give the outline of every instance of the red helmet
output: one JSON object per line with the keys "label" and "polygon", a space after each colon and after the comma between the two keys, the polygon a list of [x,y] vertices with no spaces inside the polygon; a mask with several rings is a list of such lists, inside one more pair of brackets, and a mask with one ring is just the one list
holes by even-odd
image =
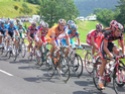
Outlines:
{"label": "red helmet", "polygon": [[96,25],[96,30],[98,31],[102,31],[103,28],[102,23],[101,25],[100,23]]}
{"label": "red helmet", "polygon": [[112,20],[110,23],[110,28],[113,28],[115,24],[119,23],[115,20]]}

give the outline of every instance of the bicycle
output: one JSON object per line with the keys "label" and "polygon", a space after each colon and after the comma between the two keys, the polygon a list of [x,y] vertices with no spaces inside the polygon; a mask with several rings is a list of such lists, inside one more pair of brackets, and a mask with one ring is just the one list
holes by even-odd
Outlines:
{"label": "bicycle", "polygon": [[[120,92],[118,89],[118,88],[122,88],[124,86],[125,82],[125,67],[124,63],[120,60],[118,60],[125,57],[125,56],[121,55],[123,56],[116,56],[115,61],[112,63],[114,63],[114,67],[112,69],[114,70],[108,70],[111,69],[111,65],[112,66],[109,62],[108,65],[109,67],[106,66],[103,77],[103,80],[104,86],[108,86],[106,85],[111,82],[111,77],[113,80],[113,87],[116,93],[117,94],[121,93]],[[97,83],[99,83],[95,81],[99,79],[99,68],[101,64],[100,56],[96,61],[96,63],[94,65],[93,77],[93,81],[95,86],[98,90],[103,90],[99,88]],[[107,60],[111,60],[109,59],[107,58]],[[124,93],[125,91],[125,90],[123,91]]]}
{"label": "bicycle", "polygon": [[63,50],[67,47],[60,47],[59,53],[60,55],[60,57],[57,63],[55,65],[54,60],[54,59],[58,56],[53,53],[52,57],[48,56],[50,55],[47,56],[46,65],[47,73],[51,80],[51,78],[56,74],[56,70],[57,72],[59,75],[59,76],[62,80],[63,81],[66,83],[69,79],[70,77],[70,73],[68,61],[67,57],[65,57],[65,50]]}
{"label": "bicycle", "polygon": [[45,44],[44,46],[44,43],[40,48],[40,49],[37,53],[36,51],[36,56],[35,60],[36,58],[35,62],[36,60],[36,66],[37,64],[40,68],[42,65],[45,65],[45,61],[47,60],[47,55],[49,52],[48,45],[50,44]]}
{"label": "bicycle", "polygon": [[81,46],[83,47],[84,51],[86,51],[84,59],[85,68],[88,73],[91,74],[93,73],[93,68],[94,70],[93,63],[94,65],[93,61],[94,63],[93,58],[94,56],[92,54],[92,47],[90,45],[86,44],[82,44]]}
{"label": "bicycle", "polygon": [[79,78],[82,74],[83,72],[83,62],[81,56],[76,53],[76,49],[80,49],[80,50],[83,48],[79,48],[77,44],[74,48],[70,47],[72,48],[70,49],[68,57],[67,56],[68,60],[71,73],[72,71],[75,75],[75,76]]}

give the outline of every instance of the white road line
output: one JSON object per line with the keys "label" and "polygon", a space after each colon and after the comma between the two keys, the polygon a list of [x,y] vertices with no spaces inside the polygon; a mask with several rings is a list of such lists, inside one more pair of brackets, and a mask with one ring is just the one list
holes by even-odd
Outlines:
{"label": "white road line", "polygon": [[13,76],[13,75],[5,71],[1,70],[0,71],[1,72],[9,76]]}

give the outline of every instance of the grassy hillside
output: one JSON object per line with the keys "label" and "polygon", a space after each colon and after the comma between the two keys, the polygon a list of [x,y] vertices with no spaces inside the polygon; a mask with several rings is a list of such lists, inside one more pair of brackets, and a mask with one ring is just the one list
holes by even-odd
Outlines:
{"label": "grassy hillside", "polygon": [[86,36],[90,30],[95,29],[95,27],[98,22],[99,21],[76,21],[76,22],[78,26],[78,30],[80,34],[80,38],[81,42],[86,42]]}
{"label": "grassy hillside", "polygon": [[[20,16],[25,14],[21,13],[20,12],[20,8],[22,8],[22,3],[25,3],[29,6],[28,7],[32,9],[33,11],[34,12],[30,13],[30,15],[35,14],[36,14],[37,10],[37,5],[30,4],[22,1],[21,2],[17,2],[12,0],[0,0],[0,17],[15,17]],[[18,6],[18,10],[15,10],[14,7],[15,5]]]}

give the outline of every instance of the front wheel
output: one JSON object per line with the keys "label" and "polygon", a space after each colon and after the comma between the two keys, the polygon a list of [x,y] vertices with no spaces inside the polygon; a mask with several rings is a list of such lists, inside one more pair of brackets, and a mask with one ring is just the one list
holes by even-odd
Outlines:
{"label": "front wheel", "polygon": [[[119,67],[118,67],[118,70],[116,69],[114,70],[114,74],[113,74],[113,86],[116,93],[116,94],[122,94],[123,92],[125,92],[125,87],[124,87],[124,84],[125,84],[125,66],[124,63],[122,61],[119,61],[120,63]],[[117,71],[116,70],[117,70]]]}
{"label": "front wheel", "polygon": [[[100,67],[101,65],[100,59],[99,57],[96,61],[95,65],[94,63],[93,76],[93,80],[95,87],[99,90],[103,90],[98,86],[99,74]],[[103,79],[103,84],[106,85],[106,81],[104,80]]]}
{"label": "front wheel", "polygon": [[69,59],[71,64],[70,65],[70,69],[74,74],[75,72],[75,76],[80,77],[82,75],[83,71],[83,62],[81,56],[77,54],[75,54],[75,57],[70,59]]}
{"label": "front wheel", "polygon": [[[58,63],[60,64],[58,65],[57,66],[57,70],[60,76],[60,77],[65,83],[69,80],[70,76],[70,72],[69,68],[68,59],[65,57],[61,57]],[[58,71],[58,69],[59,69],[59,70]]]}
{"label": "front wheel", "polygon": [[89,52],[87,52],[85,56],[84,61],[86,70],[90,75],[92,73],[94,68],[93,63],[92,54]]}
{"label": "front wheel", "polygon": [[20,49],[19,50],[21,53],[22,58],[24,58],[26,54],[26,48],[27,48],[25,44],[24,43],[20,45]]}

